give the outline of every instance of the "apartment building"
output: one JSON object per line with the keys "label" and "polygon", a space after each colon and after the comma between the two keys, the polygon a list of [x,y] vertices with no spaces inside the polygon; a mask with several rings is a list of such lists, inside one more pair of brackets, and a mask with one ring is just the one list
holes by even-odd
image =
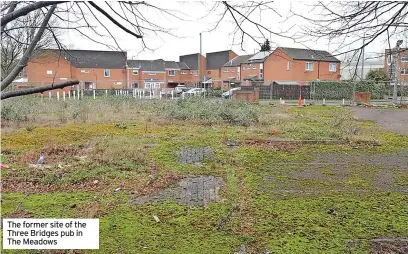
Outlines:
{"label": "apartment building", "polygon": [[[404,85],[408,84],[408,48],[401,48],[399,51],[399,58],[397,59],[393,59],[397,55],[395,50],[390,51],[389,48],[385,50],[384,66],[384,70],[390,78],[395,74],[396,76],[397,81],[398,80]],[[391,57],[391,53],[392,51],[392,55]],[[395,69],[398,68],[398,70]]]}
{"label": "apartment building", "polygon": [[264,62],[265,71],[264,69],[264,80],[287,81],[295,81],[298,83],[303,83],[304,81],[319,80],[329,80],[336,81],[340,80],[340,60],[339,60],[326,51],[309,49],[277,47]]}
{"label": "apartment building", "polygon": [[221,87],[223,83],[222,76],[222,69],[224,64],[238,56],[236,53],[231,50],[224,50],[226,51],[222,51],[207,53],[206,56],[206,74],[205,74],[208,78],[212,79],[212,83],[213,87]]}
{"label": "apartment building", "polygon": [[186,86],[192,87],[197,85],[200,81],[200,77],[204,76],[205,70],[207,69],[206,62],[206,58],[202,55],[201,55],[197,53],[195,54],[183,55],[179,57],[179,62],[182,62],[186,64],[189,68],[189,73],[185,74],[186,84]]}
{"label": "apartment building", "polygon": [[230,60],[222,66],[221,73],[221,78],[223,82],[222,85],[222,89],[227,89],[231,87],[232,86],[230,85],[235,86],[242,82],[241,81],[241,65],[246,62],[254,55],[253,54],[249,55],[237,56],[236,57]]}
{"label": "apartment building", "polygon": [[121,88],[126,80],[126,65],[127,53],[120,51],[104,51],[82,50],[73,50],[61,51],[53,49],[47,49],[45,50],[39,50],[28,63],[26,69],[27,81],[30,86],[38,86],[78,79],[80,82],[79,86],[63,88],[67,91],[74,89],[107,89],[113,87]]}

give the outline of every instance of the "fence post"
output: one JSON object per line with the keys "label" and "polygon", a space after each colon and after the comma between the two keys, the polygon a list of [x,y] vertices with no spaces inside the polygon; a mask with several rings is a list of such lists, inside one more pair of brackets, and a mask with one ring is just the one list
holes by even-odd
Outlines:
{"label": "fence post", "polygon": [[95,90],[93,90],[93,98],[95,101],[96,97]]}
{"label": "fence post", "polygon": [[81,99],[83,99],[84,95],[83,90],[81,90]]}
{"label": "fence post", "polygon": [[326,101],[324,97],[323,100],[323,104],[321,105],[325,105],[326,103]]}
{"label": "fence post", "polygon": [[51,92],[47,93],[49,94],[49,100],[51,100],[51,95],[52,97]]}
{"label": "fence post", "polygon": [[65,95],[65,91],[63,91],[63,101],[65,101],[66,96]]}
{"label": "fence post", "polygon": [[57,101],[59,101],[60,100],[59,91],[57,91]]}
{"label": "fence post", "polygon": [[76,93],[74,89],[73,91],[73,97],[74,101],[76,97]]}

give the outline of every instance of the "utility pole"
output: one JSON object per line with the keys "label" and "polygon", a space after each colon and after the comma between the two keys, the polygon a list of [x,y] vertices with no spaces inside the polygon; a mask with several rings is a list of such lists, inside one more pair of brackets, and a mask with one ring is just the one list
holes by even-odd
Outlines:
{"label": "utility pole", "polygon": [[362,54],[362,58],[361,73],[361,80],[365,79],[364,78],[364,68],[365,54],[364,56],[365,52],[364,46],[365,40],[365,33],[363,39]]}
{"label": "utility pole", "polygon": [[397,96],[398,92],[397,85],[399,81],[400,70],[399,69],[399,64],[400,58],[399,60],[400,50],[400,45],[402,44],[403,40],[398,40],[396,46],[395,50],[396,55],[396,59],[395,61],[396,65],[395,72],[395,80],[393,90],[393,103],[396,104],[398,103]]}
{"label": "utility pole", "polygon": [[199,79],[199,84],[201,88],[202,82],[202,73],[201,68],[202,70],[201,63],[202,47],[202,33],[199,34],[200,40],[200,52],[198,58],[198,63],[199,71],[198,69]]}

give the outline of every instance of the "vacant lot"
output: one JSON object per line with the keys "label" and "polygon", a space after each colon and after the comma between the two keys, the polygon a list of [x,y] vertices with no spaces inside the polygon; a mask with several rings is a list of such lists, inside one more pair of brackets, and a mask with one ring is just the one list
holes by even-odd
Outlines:
{"label": "vacant lot", "polygon": [[[377,123],[366,120],[356,120],[349,109],[341,107],[293,107],[255,106],[231,100],[205,100],[197,98],[183,101],[141,101],[123,98],[110,98],[103,100],[92,100],[61,102],[31,99],[18,99],[5,101],[2,106],[2,161],[11,167],[2,171],[2,217],[60,218],[100,218],[100,251],[80,251],[76,253],[235,253],[407,253],[408,223],[408,137],[382,128]],[[36,165],[39,156],[45,156],[45,165]],[[160,223],[151,217],[158,216]]]}

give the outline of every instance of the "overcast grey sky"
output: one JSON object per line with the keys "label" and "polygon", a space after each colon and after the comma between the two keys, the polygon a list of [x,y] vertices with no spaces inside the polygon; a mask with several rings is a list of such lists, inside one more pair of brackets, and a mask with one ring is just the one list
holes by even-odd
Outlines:
{"label": "overcast grey sky", "polygon": [[[149,17],[154,23],[171,30],[175,36],[163,34],[147,36],[145,40],[147,46],[155,50],[144,49],[140,40],[122,31],[103,17],[98,16],[116,39],[121,49],[127,51],[129,59],[153,59],[178,60],[179,55],[198,53],[200,49],[199,38],[199,33],[202,32],[202,55],[211,52],[231,49],[238,54],[249,54],[259,50],[259,46],[248,37],[244,38],[242,47],[237,40],[240,36],[235,36],[235,45],[232,32],[236,25],[228,14],[214,31],[206,32],[213,27],[218,20],[223,9],[221,5],[217,10],[208,12],[214,3],[206,2],[205,6],[202,2],[150,1],[154,5],[164,8],[176,10],[182,12],[176,15],[184,20],[165,15],[156,10],[148,9],[144,12],[145,16]],[[278,14],[271,11],[265,11],[254,13],[250,17],[275,31],[285,31],[292,27],[286,35],[290,35],[300,31],[300,25],[305,25],[305,21],[297,17],[290,17],[290,10],[312,17],[317,14],[312,11],[311,1],[304,2],[279,0],[270,4]],[[271,34],[267,35],[271,41],[273,47],[279,46],[288,47],[310,48],[320,50],[326,50],[332,53],[336,49],[336,45],[323,38],[315,43],[312,39],[301,44],[297,43],[290,39]],[[71,30],[64,35],[64,43],[74,49],[94,49],[107,50],[106,47],[93,42]],[[383,53],[386,46],[384,42],[385,37],[381,37],[366,48],[366,56],[370,56],[371,52]],[[256,30],[248,24],[243,27],[251,35],[260,35]],[[115,42],[109,38],[99,38],[99,40],[114,46]],[[94,23],[99,31],[106,33],[100,25]],[[104,6],[104,2],[97,2],[99,6]],[[122,19],[121,24],[127,25]]]}

